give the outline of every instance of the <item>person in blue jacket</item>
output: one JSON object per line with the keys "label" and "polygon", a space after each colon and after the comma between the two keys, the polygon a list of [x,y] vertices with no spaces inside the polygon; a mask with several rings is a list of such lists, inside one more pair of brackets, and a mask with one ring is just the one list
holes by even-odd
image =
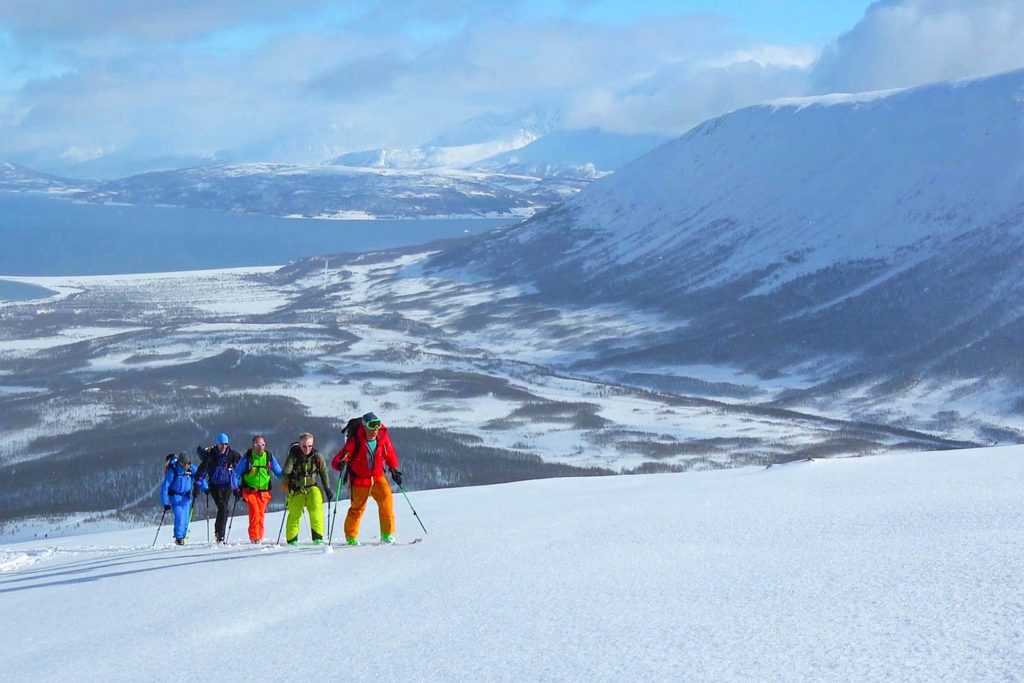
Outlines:
{"label": "person in blue jacket", "polygon": [[165,511],[173,511],[174,525],[174,541],[176,545],[184,545],[191,517],[193,497],[194,473],[191,463],[184,453],[176,455],[172,453],[166,456],[165,473],[161,488],[161,501]]}
{"label": "person in blue jacket", "polygon": [[234,490],[241,490],[241,496],[248,506],[249,516],[248,532],[251,543],[258,544],[262,542],[265,530],[264,523],[265,513],[271,499],[271,473],[280,478],[282,474],[282,467],[276,458],[266,447],[266,438],[262,435],[257,435],[252,440],[252,446],[242,457],[232,476],[232,485]]}
{"label": "person in blue jacket", "polygon": [[197,447],[197,455],[202,459],[196,471],[196,480],[201,491],[208,493],[213,499],[217,509],[217,513],[214,527],[217,544],[224,542],[229,515],[233,507],[230,502],[233,493],[236,499],[240,497],[241,492],[232,486],[233,473],[242,457],[230,446],[229,436],[225,433],[219,433],[215,445],[205,448],[201,446]]}

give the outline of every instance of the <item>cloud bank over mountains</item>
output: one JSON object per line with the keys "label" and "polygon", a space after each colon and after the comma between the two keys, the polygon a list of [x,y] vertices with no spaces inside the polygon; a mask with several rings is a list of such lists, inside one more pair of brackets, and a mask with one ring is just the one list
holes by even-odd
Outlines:
{"label": "cloud bank over mountains", "polygon": [[455,124],[488,112],[506,112],[532,106],[557,107],[567,128],[678,135],[707,118],[753,103],[783,97],[908,86],[934,80],[968,77],[1024,66],[1024,6],[1017,0],[883,0],[870,5],[859,23],[826,44],[784,44],[745,32],[724,17],[705,13],[645,16],[618,23],[581,20],[571,12],[540,13],[532,2],[330,2],[323,0],[202,3],[195,0],[166,3],[124,3],[111,0],[55,0],[42,7],[27,0],[0,0],[0,158],[58,173],[87,168],[105,175],[214,160],[321,161],[346,152],[377,147],[415,147]]}
{"label": "cloud bank over mountains", "polygon": [[813,70],[811,87],[820,92],[841,91],[850,92],[911,86],[932,81],[987,75],[1024,66],[1024,4],[1013,0],[883,0],[872,5],[861,22],[824,50]]}

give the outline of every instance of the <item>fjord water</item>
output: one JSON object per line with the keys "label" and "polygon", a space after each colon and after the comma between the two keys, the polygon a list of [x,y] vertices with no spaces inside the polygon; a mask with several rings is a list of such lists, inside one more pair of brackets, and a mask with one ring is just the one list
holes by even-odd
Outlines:
{"label": "fjord water", "polygon": [[15,301],[39,298],[52,294],[52,291],[42,287],[28,284],[0,279],[0,301]]}
{"label": "fjord water", "polygon": [[[299,219],[225,213],[213,210],[172,207],[86,204],[38,194],[0,193],[0,276],[94,275],[157,272],[282,264],[312,255],[394,248],[480,233],[510,222],[515,219],[330,220]],[[0,299],[15,292],[5,284],[0,291]]]}

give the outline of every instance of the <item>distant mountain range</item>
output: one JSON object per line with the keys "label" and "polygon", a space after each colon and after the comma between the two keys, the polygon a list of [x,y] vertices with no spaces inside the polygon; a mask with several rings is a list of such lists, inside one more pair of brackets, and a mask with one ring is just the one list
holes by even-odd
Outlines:
{"label": "distant mountain range", "polygon": [[475,118],[415,149],[378,149],[345,154],[324,164],[306,165],[257,163],[211,164],[149,172],[109,181],[76,181],[49,176],[12,164],[0,165],[0,190],[59,192],[83,201],[182,206],[271,215],[323,218],[526,217],[571,197],[590,182],[655,147],[664,138],[612,134],[599,131],[567,131],[558,129],[559,115],[541,111],[526,111],[507,116],[491,115]]}
{"label": "distant mountain range", "polygon": [[61,192],[78,189],[89,184],[66,179],[42,173],[14,164],[0,161],[0,190],[9,191],[28,191]]}
{"label": "distant mountain range", "polygon": [[[946,429],[980,411],[1002,414],[1017,439],[1024,424],[1024,356],[1024,134],[1024,70],[991,77],[890,92],[785,101],[747,108],[706,122],[582,191],[570,201],[474,245],[435,257],[432,272],[459,279],[461,272],[511,282],[530,281],[546,299],[580,303],[623,302],[678,318],[677,329],[648,333],[646,343],[617,351],[613,346],[575,367],[661,388],[694,386],[694,378],[748,374],[787,387],[775,405],[849,414],[841,403],[867,418],[891,422],[914,413],[917,427]],[[993,441],[1008,434],[995,428]]]}
{"label": "distant mountain range", "polygon": [[344,154],[330,161],[334,165],[408,170],[446,168],[467,168],[478,162],[504,152],[522,148],[559,129],[561,115],[556,111],[533,109],[503,114],[487,114],[462,122],[415,149],[373,149]]}

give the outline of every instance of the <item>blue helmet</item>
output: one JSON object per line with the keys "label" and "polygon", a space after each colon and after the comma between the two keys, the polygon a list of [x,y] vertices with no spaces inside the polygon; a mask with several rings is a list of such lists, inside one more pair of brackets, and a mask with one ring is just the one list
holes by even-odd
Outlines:
{"label": "blue helmet", "polygon": [[229,436],[225,433],[220,433],[217,437],[217,444],[229,444],[230,440],[229,441]]}

